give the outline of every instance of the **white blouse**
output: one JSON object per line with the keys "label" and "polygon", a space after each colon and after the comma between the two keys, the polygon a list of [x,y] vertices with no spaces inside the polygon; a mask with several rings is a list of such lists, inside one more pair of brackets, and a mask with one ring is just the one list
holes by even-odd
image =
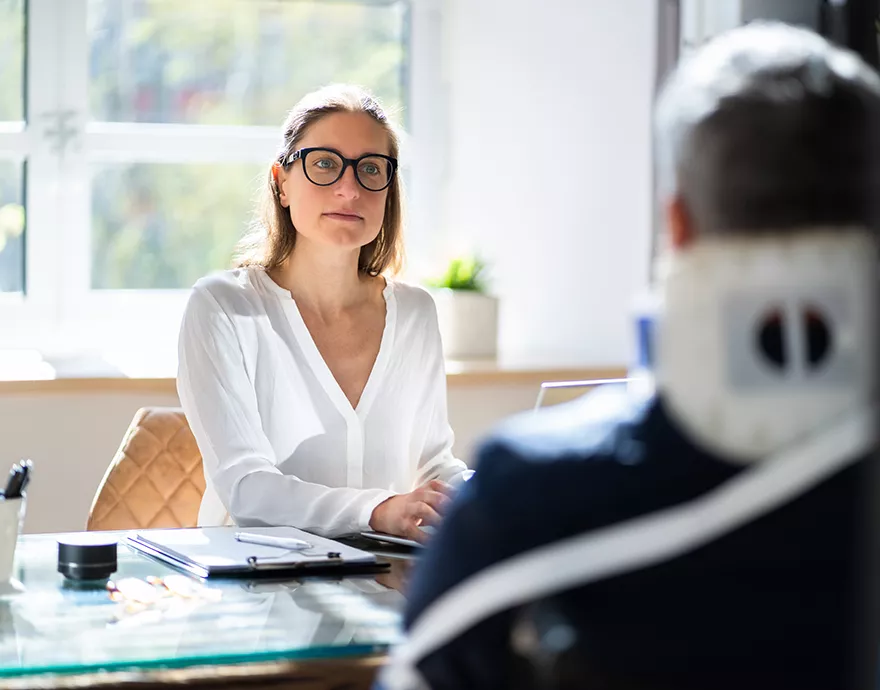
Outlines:
{"label": "white blouse", "polygon": [[322,358],[289,291],[278,286],[260,267],[223,272],[199,280],[194,287],[183,317],[179,341],[178,395],[202,454],[207,485],[199,515],[199,525],[220,525],[233,521],[239,525],[290,525],[328,537],[367,530],[373,509],[384,500],[435,478],[455,484],[471,472],[452,455],[453,435],[447,419],[446,380],[435,306],[428,292],[418,287],[388,280],[384,291],[386,318],[379,352],[358,404],[353,408]]}

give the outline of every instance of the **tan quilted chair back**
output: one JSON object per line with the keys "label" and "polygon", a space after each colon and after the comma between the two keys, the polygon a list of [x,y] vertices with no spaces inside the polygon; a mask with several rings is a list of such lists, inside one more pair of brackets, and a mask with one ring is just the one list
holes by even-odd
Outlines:
{"label": "tan quilted chair back", "polygon": [[182,409],[153,407],[140,409],[136,414],[94,497],[87,524],[87,530],[105,530],[186,527],[196,526],[201,499],[205,486],[201,456]]}

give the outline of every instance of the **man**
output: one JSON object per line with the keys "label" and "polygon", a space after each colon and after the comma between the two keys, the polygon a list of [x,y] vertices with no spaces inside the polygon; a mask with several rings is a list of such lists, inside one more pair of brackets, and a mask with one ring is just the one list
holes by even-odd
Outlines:
{"label": "man", "polygon": [[743,27],[715,39],[678,68],[663,89],[656,112],[659,180],[667,211],[668,264],[658,286],[661,299],[653,334],[655,394],[601,390],[569,405],[510,420],[482,446],[474,478],[462,490],[414,574],[406,620],[409,640],[397,650],[381,681],[385,688],[506,688],[835,689],[853,687],[857,584],[857,495],[873,443],[875,234],[880,160],[875,129],[880,120],[880,80],[865,63],[810,32],[777,23]]}

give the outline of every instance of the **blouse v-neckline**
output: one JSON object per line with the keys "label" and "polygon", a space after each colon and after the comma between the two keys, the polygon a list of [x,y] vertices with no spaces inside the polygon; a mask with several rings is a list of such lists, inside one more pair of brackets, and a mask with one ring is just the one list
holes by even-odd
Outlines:
{"label": "blouse v-neckline", "polygon": [[385,321],[379,349],[357,404],[353,407],[320,352],[308,328],[290,291],[280,286],[263,270],[257,271],[265,285],[278,295],[298,344],[304,355],[312,371],[340,413],[349,422],[355,421],[362,422],[367,416],[381,384],[388,364],[396,321],[396,304],[392,281],[385,279],[386,284],[382,292],[385,303]]}

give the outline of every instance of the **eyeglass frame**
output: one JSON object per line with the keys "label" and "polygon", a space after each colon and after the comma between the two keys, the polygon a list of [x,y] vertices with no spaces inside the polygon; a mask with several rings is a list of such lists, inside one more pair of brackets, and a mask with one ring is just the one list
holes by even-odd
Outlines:
{"label": "eyeglass frame", "polygon": [[[280,157],[279,162],[286,170],[297,160],[301,161],[304,175],[309,182],[317,186],[326,187],[331,186],[341,180],[349,166],[352,167],[355,179],[362,188],[371,192],[381,192],[388,188],[394,180],[398,167],[398,159],[384,154],[372,153],[365,154],[355,159],[347,158],[335,149],[324,147],[306,147]],[[337,178],[332,182],[322,184],[312,180],[305,168],[305,160],[308,154],[315,151],[323,151],[331,153],[339,157],[343,162],[342,168]],[[358,165],[363,159],[380,157],[389,162],[392,166],[388,181],[381,189],[369,189],[360,179],[358,172]]]}

